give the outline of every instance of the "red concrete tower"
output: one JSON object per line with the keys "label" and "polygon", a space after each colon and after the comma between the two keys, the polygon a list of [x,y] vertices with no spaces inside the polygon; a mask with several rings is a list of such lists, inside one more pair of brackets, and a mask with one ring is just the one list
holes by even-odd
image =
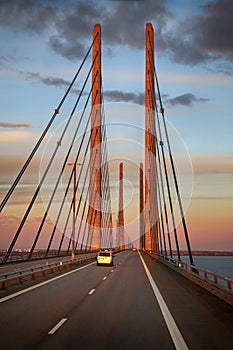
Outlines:
{"label": "red concrete tower", "polygon": [[140,163],[139,177],[140,179],[140,195],[139,200],[140,218],[139,222],[140,226],[140,249],[144,248],[144,189],[143,172],[143,163]]}
{"label": "red concrete tower", "polygon": [[157,186],[156,163],[156,144],[155,140],[156,135],[155,128],[155,98],[154,75],[154,30],[151,23],[146,23],[146,70],[145,79],[146,77],[145,86],[145,243],[145,250],[151,250],[158,251],[157,222],[158,217],[157,202],[157,192],[156,188]]}
{"label": "red concrete tower", "polygon": [[92,77],[93,90],[92,91],[92,106],[93,108],[91,118],[91,130],[90,153],[90,189],[94,189],[89,193],[89,216],[88,220],[89,224],[89,231],[87,244],[89,249],[95,250],[101,248],[101,228],[102,224],[101,199],[101,125],[102,121],[101,114],[101,104],[102,100],[101,95],[101,28],[100,24],[95,24],[93,32],[93,39],[94,41],[92,57],[93,62]]}
{"label": "red concrete tower", "polygon": [[125,242],[124,241],[124,217],[123,198],[123,163],[120,163],[119,166],[119,205],[118,220],[118,224],[119,244],[119,248],[120,250],[124,249]]}

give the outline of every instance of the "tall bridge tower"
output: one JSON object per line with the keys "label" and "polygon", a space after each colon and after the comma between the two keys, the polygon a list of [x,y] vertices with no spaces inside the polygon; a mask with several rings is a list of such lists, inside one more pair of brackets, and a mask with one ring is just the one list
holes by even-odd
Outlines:
{"label": "tall bridge tower", "polygon": [[102,216],[101,199],[102,195],[101,190],[101,145],[102,137],[101,132],[102,118],[101,103],[102,103],[101,88],[101,28],[100,24],[95,24],[93,32],[93,41],[94,41],[92,58],[93,62],[92,75],[92,104],[91,127],[90,154],[90,188],[91,190],[89,194],[89,216],[88,220],[89,226],[88,242],[87,246],[94,250],[101,248],[101,238]]}
{"label": "tall bridge tower", "polygon": [[143,168],[143,164],[142,162],[140,163],[139,176],[140,187],[139,198],[139,205],[140,217],[139,221],[140,237],[140,249],[141,249],[145,246],[144,239],[145,238],[144,233],[144,187]]}
{"label": "tall bridge tower", "polygon": [[118,225],[119,243],[119,248],[120,250],[124,249],[125,244],[124,239],[124,216],[123,197],[123,163],[120,163],[119,166],[119,204],[118,221]]}
{"label": "tall bridge tower", "polygon": [[155,100],[154,71],[154,30],[151,23],[146,23],[146,61],[145,84],[145,225],[144,248],[148,250],[158,251],[158,216],[157,193],[157,183],[156,160],[156,141],[155,118]]}

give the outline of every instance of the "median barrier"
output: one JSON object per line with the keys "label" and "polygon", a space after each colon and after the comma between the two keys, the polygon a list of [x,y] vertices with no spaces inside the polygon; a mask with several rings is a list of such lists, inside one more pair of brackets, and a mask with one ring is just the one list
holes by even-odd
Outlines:
{"label": "median barrier", "polygon": [[43,277],[47,274],[62,270],[63,269],[68,269],[76,265],[83,264],[81,263],[86,263],[96,258],[96,253],[91,253],[89,254],[80,256],[75,259],[74,263],[70,260],[65,261],[61,261],[49,264],[48,261],[44,264],[42,266],[38,266],[34,268],[25,269],[20,271],[7,273],[0,275],[0,288],[2,289],[8,285],[17,283],[18,284],[22,284],[24,280],[25,281],[30,279],[34,279],[38,276],[42,275]]}

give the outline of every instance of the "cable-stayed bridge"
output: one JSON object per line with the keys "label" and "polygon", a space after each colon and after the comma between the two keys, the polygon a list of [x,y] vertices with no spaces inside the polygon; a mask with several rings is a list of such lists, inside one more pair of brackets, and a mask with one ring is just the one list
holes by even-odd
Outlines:
{"label": "cable-stayed bridge", "polygon": [[[12,199],[17,198],[23,179],[30,176],[30,169],[36,157],[40,157],[39,180],[28,199],[20,220],[8,236],[8,247],[2,252],[1,279],[2,290],[1,307],[5,316],[1,318],[1,330],[8,324],[12,326],[14,337],[4,331],[3,337],[3,349],[13,349],[16,342],[18,348],[61,349],[97,349],[101,348],[146,349],[230,349],[232,345],[232,333],[230,327],[232,319],[232,280],[199,269],[194,264],[178,175],[160,90],[154,55],[154,28],[149,22],[146,26],[145,45],[145,107],[140,109],[144,123],[142,153],[138,153],[137,175],[139,179],[138,202],[138,233],[136,237],[127,230],[124,201],[124,157],[112,165],[109,160],[108,119],[104,96],[101,55],[101,26],[96,24],[93,31],[93,40],[77,72],[15,180],[3,199],[0,208],[2,215],[9,210]],[[96,268],[95,253],[101,249],[111,249],[114,253],[114,268]],[[119,191],[114,209],[111,197],[111,172],[115,164],[114,172],[119,174]],[[69,266],[70,271],[47,280],[48,272],[62,269]],[[189,265],[182,261],[181,247],[188,252]],[[25,242],[31,247],[25,252],[18,252]],[[20,324],[18,316],[27,313]],[[20,257],[21,264],[11,264]],[[14,286],[19,284],[22,288],[17,292]],[[44,310],[39,309],[43,301]],[[140,251],[132,251],[136,246]]]}

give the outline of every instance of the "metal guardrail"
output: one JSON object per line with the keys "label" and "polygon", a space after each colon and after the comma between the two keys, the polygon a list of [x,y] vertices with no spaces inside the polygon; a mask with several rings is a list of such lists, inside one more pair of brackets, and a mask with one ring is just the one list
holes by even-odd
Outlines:
{"label": "metal guardrail", "polygon": [[[61,251],[58,256],[57,252],[49,252],[47,255],[46,251],[38,251],[40,252],[35,252],[32,254],[31,261],[45,259],[57,258],[68,257],[72,254],[71,253],[67,253],[67,251]],[[23,262],[28,261],[28,252],[13,252],[9,258],[8,257],[7,263]],[[5,253],[1,252],[0,255],[0,264],[3,264]],[[84,251],[82,252],[76,252],[76,254],[84,254],[88,253]]]}
{"label": "metal guardrail", "polygon": [[232,290],[233,282],[233,280],[227,277],[225,277],[214,272],[209,271],[195,266],[193,266],[183,262],[180,262],[177,264],[179,268],[180,267],[184,268],[187,271],[191,273],[194,272],[199,276],[205,279],[215,283],[215,284],[220,285],[227,289]]}
{"label": "metal guardrail", "polygon": [[187,263],[182,261],[178,261],[178,260],[161,255],[151,251],[147,251],[148,254],[152,256],[156,256],[156,258],[159,258],[168,264],[194,282],[201,286],[207,290],[223,299],[233,305],[233,280],[227,277],[221,275]]}
{"label": "metal guardrail", "polygon": [[40,275],[45,276],[46,273],[53,273],[54,271],[58,271],[62,269],[70,268],[72,266],[90,261],[96,258],[96,253],[89,253],[89,254],[77,257],[73,264],[70,259],[66,261],[62,261],[56,262],[49,264],[47,261],[45,265],[44,265],[18,271],[7,273],[0,275],[0,288],[3,288],[8,285],[15,283],[22,284],[23,280],[35,279],[36,277]]}

